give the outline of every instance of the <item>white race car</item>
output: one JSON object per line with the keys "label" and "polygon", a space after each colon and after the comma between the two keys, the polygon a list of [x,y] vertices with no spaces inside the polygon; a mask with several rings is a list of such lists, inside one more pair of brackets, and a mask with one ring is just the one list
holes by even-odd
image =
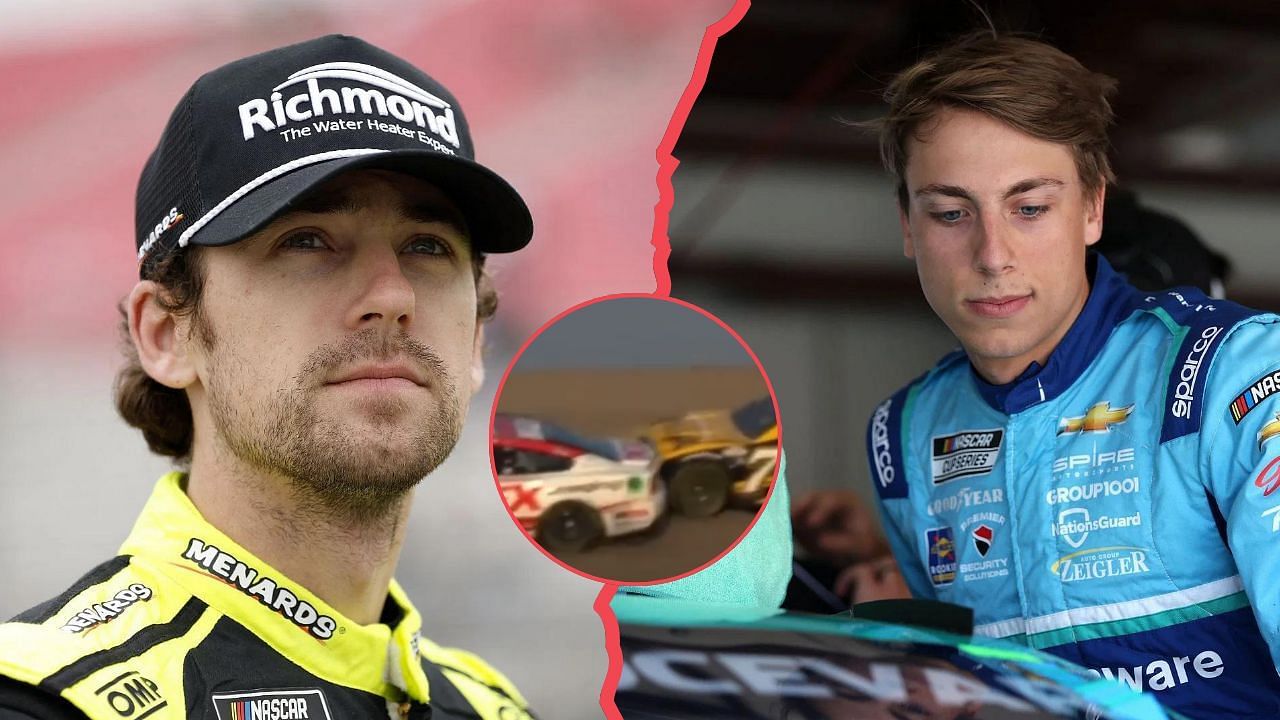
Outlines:
{"label": "white race car", "polygon": [[606,438],[586,438],[560,426],[542,420],[499,413],[495,418],[491,442],[495,468],[504,499],[515,518],[546,549],[554,553],[586,549],[604,538],[649,530],[664,517],[666,502],[665,485],[657,475],[659,462],[651,448],[643,442]]}

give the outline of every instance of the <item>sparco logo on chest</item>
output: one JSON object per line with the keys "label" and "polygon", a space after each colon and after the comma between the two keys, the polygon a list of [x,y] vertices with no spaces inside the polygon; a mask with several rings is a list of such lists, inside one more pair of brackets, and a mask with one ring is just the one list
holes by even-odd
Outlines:
{"label": "sparco logo on chest", "polygon": [[196,538],[191,538],[189,545],[182,557],[193,562],[211,574],[227,582],[299,626],[318,639],[325,640],[331,638],[336,630],[337,624],[334,618],[319,613],[315,607],[273,579],[263,576],[255,569],[215,546],[207,544]]}
{"label": "sparco logo on chest", "polygon": [[[366,64],[346,62],[331,62],[305,68],[294,73],[274,88],[267,99],[255,98],[237,106],[243,138],[251,141],[259,130],[268,132],[279,131],[286,140],[332,130],[373,130],[415,136],[415,132],[393,125],[386,126],[374,117],[392,118],[428,131],[456,148],[461,147],[453,111],[448,102],[390,72]],[[354,121],[343,117],[322,121],[318,118],[350,115],[365,116]],[[452,149],[431,141],[435,150],[452,154]],[[290,88],[301,91],[286,97],[282,91]],[[312,121],[310,125],[294,128],[290,124]],[[426,143],[430,138],[419,133],[417,139]],[[319,87],[322,80],[337,87]]]}
{"label": "sparco logo on chest", "polygon": [[988,430],[968,430],[950,435],[932,437],[932,471],[933,483],[937,485],[957,478],[989,473],[997,463],[1004,432],[1001,428]]}

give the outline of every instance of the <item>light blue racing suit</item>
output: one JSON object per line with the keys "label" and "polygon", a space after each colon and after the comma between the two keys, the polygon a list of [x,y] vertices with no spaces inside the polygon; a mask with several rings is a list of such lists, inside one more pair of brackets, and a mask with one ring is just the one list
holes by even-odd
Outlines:
{"label": "light blue racing suit", "polygon": [[1017,639],[1138,687],[1188,717],[1280,718],[1280,465],[1280,317],[1209,298],[1193,288],[1149,293],[1133,288],[1098,255],[1089,255],[1091,293],[1081,314],[1043,367],[1034,364],[1010,385],[993,386],[978,377],[962,352],[956,352],[876,408],[869,424],[866,442],[887,535],[913,595],[972,606],[978,634]]}

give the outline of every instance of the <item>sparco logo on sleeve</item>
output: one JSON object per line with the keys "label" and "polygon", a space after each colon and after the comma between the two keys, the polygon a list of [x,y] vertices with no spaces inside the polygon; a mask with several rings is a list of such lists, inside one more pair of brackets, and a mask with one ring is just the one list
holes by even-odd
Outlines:
{"label": "sparco logo on sleeve", "polygon": [[331,716],[324,695],[319,688],[296,690],[264,690],[236,693],[215,693],[210,696],[219,720],[330,720]]}
{"label": "sparco logo on sleeve", "polygon": [[895,470],[892,460],[888,422],[892,398],[877,406],[873,416],[871,436],[873,456],[873,461],[879,483],[883,487],[887,487],[895,481]]}
{"label": "sparco logo on sleeve", "polygon": [[995,466],[998,459],[1004,431],[1000,429],[966,431],[946,436],[936,436],[932,438],[932,477],[935,485],[960,477],[989,473]]}
{"label": "sparco logo on sleeve", "polygon": [[215,546],[207,544],[196,538],[191,538],[189,545],[183,556],[216,577],[226,581],[299,626],[318,639],[326,640],[332,637],[337,627],[336,619],[319,613],[316,608],[273,579],[263,576],[256,570]]}
{"label": "sparco logo on sleeve", "polygon": [[134,583],[115,593],[113,598],[100,603],[95,603],[85,608],[67,620],[61,629],[73,633],[80,633],[104,623],[109,622],[135,603],[149,600],[153,595],[152,589],[141,583]]}
{"label": "sparco logo on sleeve", "polygon": [[1202,360],[1222,330],[1222,326],[1211,326],[1204,329],[1184,359],[1178,372],[1173,401],[1169,409],[1176,418],[1190,419]]}
{"label": "sparco logo on sleeve", "polygon": [[[371,65],[348,62],[330,62],[305,68],[294,73],[274,88],[267,99],[255,98],[237,106],[243,139],[252,140],[258,131],[279,132],[286,141],[329,130],[374,130],[414,136],[441,152],[454,152],[424,133],[429,132],[455,148],[461,147],[454,114],[449,103],[396,75]],[[377,117],[394,119],[418,127],[419,131],[411,131],[401,126],[380,122]],[[356,120],[343,116],[363,116]]]}

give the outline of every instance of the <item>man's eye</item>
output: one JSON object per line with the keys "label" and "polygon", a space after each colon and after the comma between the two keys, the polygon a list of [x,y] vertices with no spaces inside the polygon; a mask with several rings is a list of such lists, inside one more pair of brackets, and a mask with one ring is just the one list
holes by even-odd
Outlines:
{"label": "man's eye", "polygon": [[954,209],[950,210],[943,210],[930,213],[932,217],[944,223],[953,224],[958,222],[963,219],[965,212],[959,209]]}
{"label": "man's eye", "polygon": [[323,249],[326,245],[321,235],[315,231],[305,230],[301,230],[290,234],[281,242],[280,247],[284,248],[303,249]]}
{"label": "man's eye", "polygon": [[414,254],[433,255],[450,255],[452,251],[448,244],[437,238],[425,236],[414,240],[406,247],[406,251]]}
{"label": "man's eye", "polygon": [[1041,216],[1049,211],[1049,206],[1045,205],[1026,205],[1018,207],[1017,211],[1019,215],[1025,218],[1033,218]]}

